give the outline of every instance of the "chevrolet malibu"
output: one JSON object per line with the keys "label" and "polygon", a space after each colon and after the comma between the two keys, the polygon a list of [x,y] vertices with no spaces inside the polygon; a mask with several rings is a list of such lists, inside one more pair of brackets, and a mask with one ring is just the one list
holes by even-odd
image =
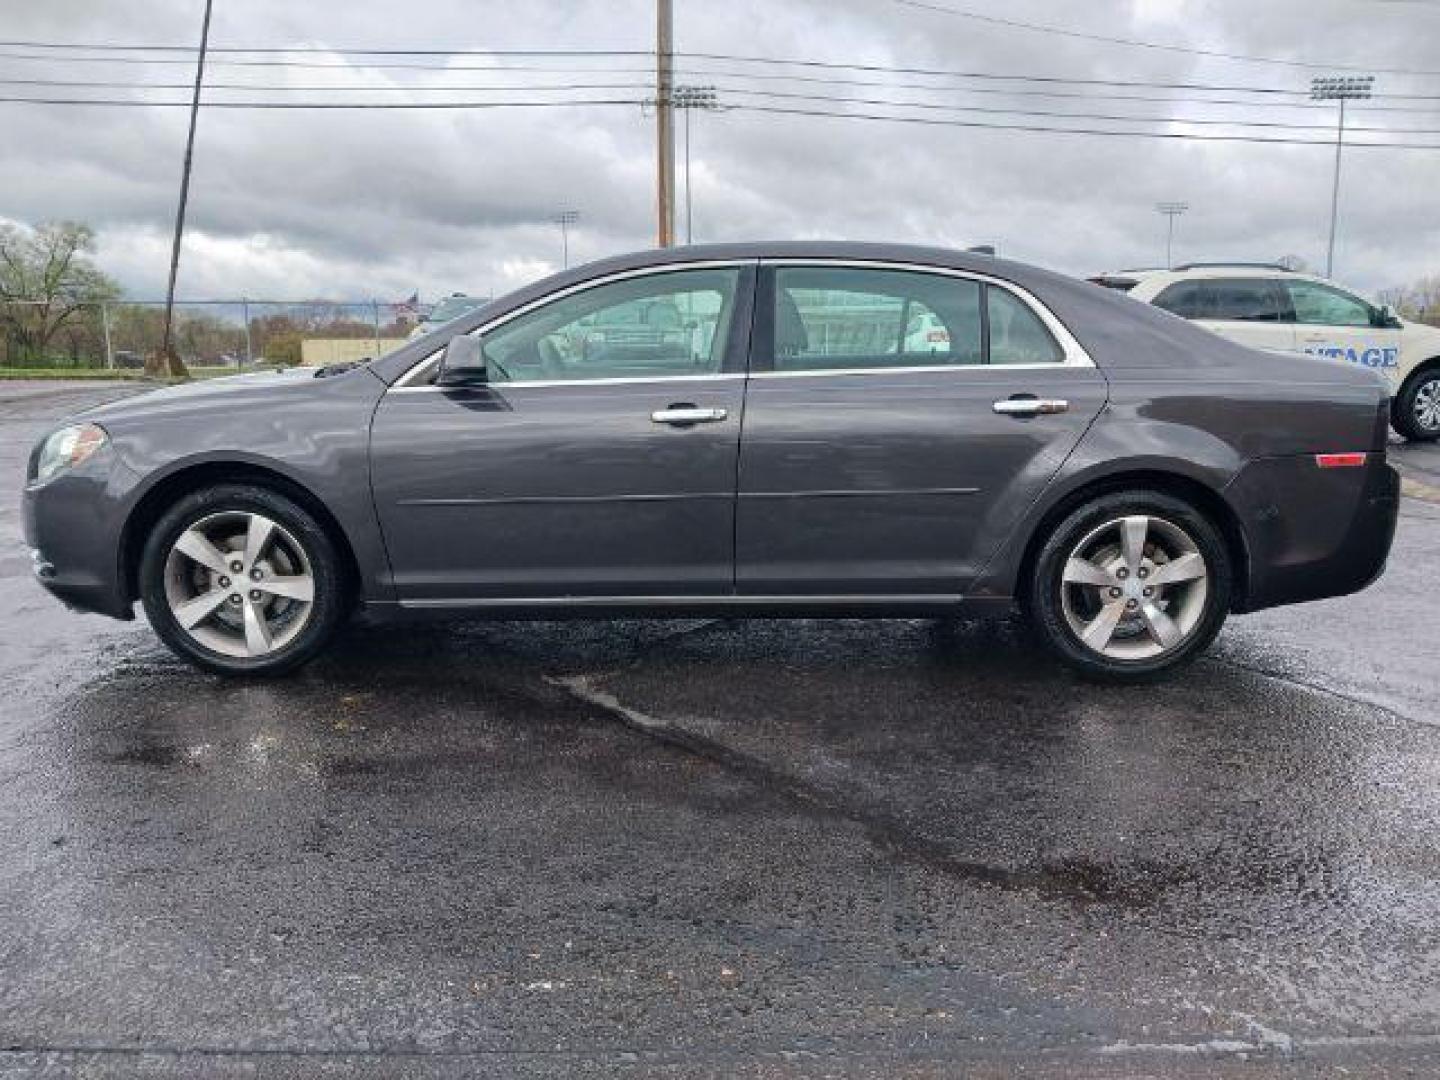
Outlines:
{"label": "chevrolet malibu", "polygon": [[[1116,681],[1151,678],[1197,656],[1230,614],[1353,592],[1383,571],[1397,516],[1398,476],[1386,462],[1387,386],[1372,372],[1251,349],[1082,281],[984,255],[888,245],[786,242],[642,252],[576,268],[494,301],[371,363],[248,375],[154,391],[75,416],[41,440],[29,459],[24,519],[39,581],[72,608],[128,619],[139,601],[158,635],[180,655],[219,674],[278,674],[316,657],[349,617],[621,615],[942,616],[1022,609],[1048,648],[1083,674]],[[666,333],[596,336],[638,306],[668,312]]]}

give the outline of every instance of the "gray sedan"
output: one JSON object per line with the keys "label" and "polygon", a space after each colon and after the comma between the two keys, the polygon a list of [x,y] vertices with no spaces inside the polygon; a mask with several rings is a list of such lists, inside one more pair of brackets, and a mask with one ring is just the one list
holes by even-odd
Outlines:
{"label": "gray sedan", "polygon": [[571,270],[497,300],[374,362],[235,377],[151,392],[74,417],[35,446],[24,491],[26,529],[40,582],[72,607],[130,619],[139,600],[160,637],[189,660],[223,674],[281,673],[315,657],[357,607],[370,616],[684,615],[939,616],[1022,607],[1055,654],[1084,673],[1108,679],[1152,678],[1206,649],[1228,614],[1361,590],[1383,570],[1397,515],[1399,478],[1386,462],[1387,389],[1375,374],[1242,348],[1156,309],[1060,275],[982,255],[889,245],[793,243],[730,245],[633,254]]}

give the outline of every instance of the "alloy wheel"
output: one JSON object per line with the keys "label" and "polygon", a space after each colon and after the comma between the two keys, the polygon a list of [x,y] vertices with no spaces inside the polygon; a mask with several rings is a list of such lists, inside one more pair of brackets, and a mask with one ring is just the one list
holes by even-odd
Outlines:
{"label": "alloy wheel", "polygon": [[227,656],[253,659],[273,653],[289,645],[308,624],[314,607],[315,581],[309,557],[294,535],[277,522],[260,514],[247,511],[226,511],[202,517],[179,534],[167,555],[164,573],[164,590],[169,609],[177,624],[200,645]]}
{"label": "alloy wheel", "polygon": [[1440,375],[1429,379],[1416,388],[1412,403],[1412,415],[1417,426],[1428,433],[1440,432]]}
{"label": "alloy wheel", "polygon": [[1195,540],[1183,529],[1165,518],[1138,514],[1113,519],[1089,531],[1070,551],[1060,575],[1061,607],[1069,628],[1085,647],[1105,657],[1120,660],[1142,660],[1173,651],[1190,639],[1203,619],[1209,590],[1209,567]]}

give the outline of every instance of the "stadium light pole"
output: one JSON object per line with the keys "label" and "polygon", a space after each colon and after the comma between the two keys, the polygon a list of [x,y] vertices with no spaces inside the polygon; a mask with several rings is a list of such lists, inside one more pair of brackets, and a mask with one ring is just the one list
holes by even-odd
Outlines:
{"label": "stadium light pole", "polygon": [[1335,155],[1328,245],[1327,250],[1326,277],[1332,277],[1337,223],[1343,140],[1347,100],[1371,98],[1374,81],[1374,75],[1359,76],[1317,77],[1312,79],[1311,98],[1318,101],[1339,101],[1339,111]]}
{"label": "stadium light pole", "polygon": [[578,210],[572,209],[565,209],[557,213],[552,217],[552,221],[559,226],[562,238],[562,268],[568,268],[568,229],[578,221],[580,215]]}
{"label": "stadium light pole", "polygon": [[1156,210],[1167,218],[1166,258],[1165,263],[1166,269],[1173,268],[1173,261],[1172,254],[1175,219],[1189,209],[1188,203],[1182,202],[1161,202],[1156,204]]}
{"label": "stadium light pole", "polygon": [[690,160],[690,114],[694,109],[716,110],[720,108],[715,86],[676,86],[671,94],[673,107],[684,110],[685,123],[684,132],[684,168],[686,245],[693,242],[692,194]]}

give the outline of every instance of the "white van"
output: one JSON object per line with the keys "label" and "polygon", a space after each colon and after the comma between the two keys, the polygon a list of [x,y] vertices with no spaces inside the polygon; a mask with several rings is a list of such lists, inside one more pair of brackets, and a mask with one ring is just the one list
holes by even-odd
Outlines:
{"label": "white van", "polygon": [[1306,353],[1325,360],[1349,363],[1374,369],[1385,375],[1393,387],[1392,426],[1409,440],[1440,439],[1440,328],[1402,321],[1387,307],[1370,302],[1326,280],[1269,264],[1226,264],[1192,263],[1170,270],[1121,271],[1092,278],[1095,283],[1126,291],[1131,296],[1196,322],[1241,344],[1268,350]]}

